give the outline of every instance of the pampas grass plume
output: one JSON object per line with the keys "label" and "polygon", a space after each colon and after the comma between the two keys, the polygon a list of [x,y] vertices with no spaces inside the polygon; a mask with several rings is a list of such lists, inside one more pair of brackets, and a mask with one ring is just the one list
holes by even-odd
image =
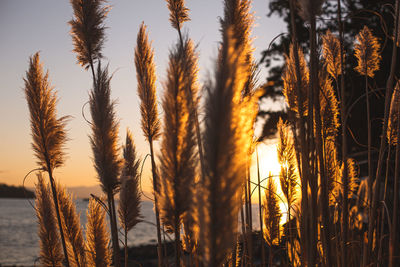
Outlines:
{"label": "pampas grass plume", "polygon": [[32,146],[39,163],[43,170],[52,172],[56,167],[60,167],[64,162],[64,154],[63,150],[67,137],[65,128],[68,116],[57,118],[56,106],[57,102],[57,96],[55,91],[49,82],[48,71],[44,75],[42,65],[39,58],[39,53],[35,53],[30,59],[30,64],[29,69],[26,73],[25,84],[25,95],[28,105],[30,113],[31,129],[31,133],[33,141]]}
{"label": "pampas grass plume", "polygon": [[389,117],[387,133],[388,144],[395,146],[397,143],[397,132],[399,120],[400,104],[400,85],[398,81],[393,92],[392,98],[391,101]]}
{"label": "pampas grass plume", "polygon": [[322,48],[323,54],[322,54],[325,60],[325,64],[328,72],[336,81],[341,74],[340,50],[340,42],[338,38],[332,34],[330,30],[328,30],[322,37]]}
{"label": "pampas grass plume", "polygon": [[166,0],[168,8],[170,12],[170,20],[172,27],[173,27],[179,31],[181,27],[181,26],[185,21],[189,21],[190,19],[188,15],[188,13],[189,9],[185,7],[185,1],[183,0]]}
{"label": "pampas grass plume", "polygon": [[280,224],[281,213],[279,205],[279,200],[276,194],[276,187],[273,180],[269,179],[267,184],[267,188],[265,190],[265,198],[263,204],[263,211],[264,209],[263,217],[264,229],[264,238],[269,246],[273,246],[277,241],[280,232],[280,228],[279,222]]}
{"label": "pampas grass plume", "polygon": [[140,109],[142,120],[141,118],[142,129],[147,140],[157,140],[160,134],[160,122],[158,117],[156,93],[156,81],[154,57],[154,52],[148,39],[148,35],[146,31],[146,27],[142,22],[137,37],[137,45],[135,49],[135,62],[138,86],[138,94],[141,101]]}
{"label": "pampas grass plume", "polygon": [[[290,109],[297,113],[300,116],[307,116],[308,112],[307,110],[308,104],[307,98],[303,97],[303,103],[299,103],[300,98],[297,93],[299,89],[302,95],[306,97],[309,85],[309,70],[302,51],[299,47],[298,52],[300,69],[300,73],[301,77],[297,77],[296,73],[296,69],[294,57],[294,50],[293,45],[291,45],[289,55],[285,55],[286,61],[286,66],[282,76],[283,82],[283,90],[282,92],[288,105]],[[298,88],[297,87],[297,80],[300,79],[301,88]],[[303,114],[299,114],[301,105]]]}
{"label": "pampas grass plume", "polygon": [[72,37],[74,48],[78,62],[82,66],[87,70],[89,67],[93,67],[93,63],[97,60],[101,60],[102,56],[101,51],[105,40],[105,36],[104,29],[105,31],[104,21],[110,8],[111,7],[102,5],[107,2],[104,0],[70,0],[74,14],[74,18],[69,23],[71,27],[70,33]]}
{"label": "pampas grass plume", "polygon": [[85,249],[85,243],[81,227],[80,220],[80,214],[77,213],[76,208],[71,195],[67,192],[65,188],[59,184],[56,185],[60,210],[62,215],[63,221],[63,225],[65,236],[67,241],[68,249],[68,254],[71,255],[70,258],[72,266],[76,266],[81,267],[86,266]]}
{"label": "pampas grass plume", "polygon": [[51,195],[49,189],[44,182],[41,172],[38,176],[38,182],[36,185],[36,213],[38,220],[39,227],[40,249],[40,262],[42,266],[51,267],[62,267],[64,263],[62,263],[64,256],[63,256],[60,238],[58,232],[54,208],[52,201]]}
{"label": "pampas grass plume", "polygon": [[111,252],[108,247],[110,239],[109,234],[106,229],[106,222],[105,218],[106,214],[102,206],[94,199],[90,199],[87,212],[86,237],[87,262],[89,266],[103,267],[107,267],[111,265]]}
{"label": "pampas grass plume", "polygon": [[356,37],[355,51],[355,55],[357,59],[358,64],[355,70],[362,75],[366,75],[370,77],[374,77],[375,71],[379,70],[379,65],[381,58],[380,51],[380,45],[377,38],[373,35],[370,29],[366,26],[359,32],[359,33]]}

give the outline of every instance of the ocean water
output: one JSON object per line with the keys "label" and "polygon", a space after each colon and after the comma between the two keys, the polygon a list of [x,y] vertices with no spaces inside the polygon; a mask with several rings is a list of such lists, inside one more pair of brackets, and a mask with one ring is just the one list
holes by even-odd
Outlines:
{"label": "ocean water", "polygon": [[[38,263],[39,245],[37,220],[34,209],[29,203],[27,199],[0,199],[0,265],[17,265],[32,266]],[[143,201],[141,211],[144,222],[139,223],[134,229],[129,232],[128,237],[128,246],[136,245],[156,243],[156,229],[153,224],[155,221],[152,202]],[[88,202],[77,198],[76,203],[77,210],[80,214],[81,225],[86,226],[86,211]],[[33,205],[35,200],[30,200]]]}
{"label": "ocean water", "polygon": [[[39,245],[37,220],[34,209],[29,203],[27,199],[0,199],[0,266],[5,265],[33,266],[38,264]],[[135,246],[145,244],[156,244],[157,237],[156,234],[156,229],[154,225],[155,219],[155,215],[153,209],[153,203],[148,201],[143,201],[141,207],[141,211],[144,222],[139,223],[135,228],[128,233],[128,246]],[[76,203],[77,210],[80,215],[80,220],[83,227],[86,225],[86,213],[88,202],[77,198]],[[253,222],[253,230],[259,230],[259,224],[258,204],[252,204]],[[33,205],[35,200],[30,200]],[[174,238],[170,237],[171,241]]]}

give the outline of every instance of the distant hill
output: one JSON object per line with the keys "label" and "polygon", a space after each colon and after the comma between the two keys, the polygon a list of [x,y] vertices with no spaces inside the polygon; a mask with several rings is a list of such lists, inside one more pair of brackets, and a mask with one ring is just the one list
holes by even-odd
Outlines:
{"label": "distant hill", "polygon": [[0,198],[35,198],[35,196],[34,192],[23,188],[22,186],[17,187],[15,186],[11,186],[4,184],[1,183],[0,186]]}

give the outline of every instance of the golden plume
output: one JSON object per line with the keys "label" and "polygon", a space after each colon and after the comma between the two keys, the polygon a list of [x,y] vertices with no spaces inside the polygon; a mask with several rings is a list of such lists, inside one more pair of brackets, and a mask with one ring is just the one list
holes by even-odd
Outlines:
{"label": "golden plume", "polygon": [[156,140],[160,134],[160,122],[158,117],[156,93],[156,80],[154,59],[154,52],[148,39],[148,35],[146,32],[146,27],[142,22],[137,37],[137,45],[135,49],[135,62],[138,86],[138,92],[141,102],[140,108],[142,119],[141,118],[142,129],[147,140]]}
{"label": "golden plume", "polygon": [[55,216],[54,207],[52,203],[51,195],[49,189],[46,185],[43,180],[42,174],[40,172],[37,176],[38,178],[38,182],[36,185],[36,214],[38,219],[40,244],[40,258],[39,260],[42,266],[51,267],[63,267],[63,257],[61,243],[57,228]]}
{"label": "golden plume", "polygon": [[189,21],[190,19],[188,15],[188,13],[189,9],[185,7],[185,0],[166,0],[167,2],[168,8],[170,11],[170,20],[172,27],[173,27],[179,31],[180,31],[181,26],[185,21]]}
{"label": "golden plume", "polygon": [[267,187],[265,190],[265,198],[263,204],[263,210],[264,210],[263,214],[264,234],[263,232],[264,238],[269,246],[273,246],[277,243],[280,231],[280,224],[281,213],[279,205],[279,200],[276,194],[276,187],[274,182],[272,179],[268,179]]}
{"label": "golden plume", "polygon": [[[309,70],[302,51],[299,47],[298,52],[300,69],[300,73],[301,77],[297,77],[296,73],[296,69],[294,57],[294,50],[293,45],[291,45],[289,55],[285,56],[286,60],[286,64],[285,69],[282,75],[283,83],[283,93],[286,101],[290,109],[295,112],[300,116],[307,116],[308,113],[307,108],[308,105],[307,94],[309,86]],[[303,96],[303,103],[299,103],[300,98],[297,93],[299,90]],[[302,105],[303,114],[299,114],[299,105]],[[297,82],[299,78],[300,80],[301,88],[297,88]]]}
{"label": "golden plume", "polygon": [[373,35],[370,29],[366,25],[359,33],[356,37],[355,50],[355,55],[357,59],[358,63],[357,67],[354,69],[362,75],[366,75],[370,77],[374,77],[375,71],[379,70],[379,65],[381,58],[380,51],[380,45],[377,38]]}
{"label": "golden plume", "polygon": [[39,53],[35,53],[30,59],[30,64],[29,69],[26,73],[25,84],[25,95],[28,105],[30,113],[31,128],[33,141],[32,146],[39,164],[43,170],[52,172],[57,167],[61,166],[64,161],[64,154],[63,150],[67,137],[65,129],[68,116],[57,118],[56,103],[57,105],[57,96],[55,90],[50,84],[47,71],[44,75],[42,65],[39,58]]}
{"label": "golden plume", "polygon": [[135,146],[133,142],[132,136],[130,131],[128,129],[126,139],[126,143],[123,149],[124,161],[123,173],[121,178],[120,197],[118,212],[120,223],[123,229],[127,232],[132,229],[135,225],[141,221],[140,207],[140,203],[141,195],[139,189],[139,169],[140,161],[137,156]]}
{"label": "golden plume", "polygon": [[334,140],[337,135],[338,130],[340,126],[339,117],[339,104],[337,99],[335,93],[334,89],[332,85],[332,80],[328,77],[328,73],[322,69],[319,73],[320,93],[320,109],[322,128],[322,136],[323,140],[330,139]]}
{"label": "golden plume", "polygon": [[111,101],[110,96],[111,93],[110,84],[111,77],[109,77],[107,68],[102,69],[99,63],[97,71],[97,79],[93,89],[90,93],[90,99],[89,99],[92,121],[91,127],[92,129],[92,135],[90,138],[93,154],[94,165],[103,190],[104,192],[114,194],[119,185],[118,177],[120,173],[121,161],[119,158],[118,145],[118,122],[116,121],[114,108],[115,103]]}
{"label": "golden plume", "polygon": [[330,206],[335,204],[339,195],[337,190],[341,191],[343,186],[341,182],[342,172],[340,163],[337,158],[337,151],[336,146],[334,140],[330,139],[325,139],[323,144],[324,146],[324,153],[325,163],[324,161],[325,172],[328,189],[329,198],[329,202]]}
{"label": "golden plume", "polygon": [[101,205],[94,199],[90,199],[87,212],[86,237],[86,248],[87,252],[86,256],[87,258],[88,266],[107,267],[111,265],[111,252],[108,247],[110,239],[109,234],[106,229],[105,211]]}
{"label": "golden plume", "polygon": [[277,147],[278,161],[281,166],[280,176],[280,183],[282,191],[288,203],[289,209],[296,199],[297,189],[297,182],[299,178],[293,138],[291,134],[289,126],[280,119],[279,120],[277,125],[278,133],[278,143]]}
{"label": "golden plume", "polygon": [[323,53],[322,54],[325,60],[325,65],[328,72],[335,80],[337,80],[339,75],[341,75],[341,71],[340,50],[340,42],[338,38],[332,34],[330,30],[328,30],[325,35],[322,36],[322,49]]}
{"label": "golden plume", "polygon": [[164,120],[164,126],[162,135],[160,163],[161,177],[161,190],[159,195],[160,205],[160,212],[162,220],[168,231],[173,231],[180,225],[183,214],[188,211],[193,199],[193,186],[195,174],[196,163],[194,121],[190,114],[187,99],[187,86],[191,86],[190,75],[187,75],[186,64],[186,55],[185,51],[190,42],[186,41],[183,49],[179,46],[170,52],[168,68],[163,100]]}
{"label": "golden plume", "polygon": [[58,183],[56,187],[58,197],[59,205],[63,220],[63,227],[68,246],[68,251],[69,255],[73,255],[73,257],[70,257],[72,266],[82,267],[86,266],[85,249],[85,243],[81,227],[80,220],[80,214],[77,213],[76,208],[71,195],[67,192],[65,188]]}
{"label": "golden plume", "polygon": [[250,96],[242,97],[242,89],[246,81],[245,72],[245,56],[241,47],[236,48],[233,36],[233,29],[229,28],[224,34],[216,72],[215,84],[210,86],[207,97],[204,140],[206,173],[202,186],[200,209],[200,246],[203,251],[203,258],[206,266],[219,266],[233,249],[236,241],[235,234],[237,230],[237,217],[241,205],[242,185],[246,170],[247,155],[252,141],[252,123],[257,112],[257,97]]}
{"label": "golden plume", "polygon": [[391,101],[389,117],[387,133],[388,144],[395,146],[397,143],[397,132],[399,120],[400,106],[400,82],[397,82],[397,83],[393,92]]}
{"label": "golden plume", "polygon": [[79,64],[87,70],[90,66],[94,70],[93,65],[96,60],[100,60],[102,57],[101,50],[105,40],[105,36],[104,29],[105,31],[104,21],[110,8],[109,6],[101,6],[107,1],[103,0],[70,0],[74,13],[74,18],[69,23],[71,27],[70,35],[71,34],[74,46],[74,51],[77,55],[76,56]]}

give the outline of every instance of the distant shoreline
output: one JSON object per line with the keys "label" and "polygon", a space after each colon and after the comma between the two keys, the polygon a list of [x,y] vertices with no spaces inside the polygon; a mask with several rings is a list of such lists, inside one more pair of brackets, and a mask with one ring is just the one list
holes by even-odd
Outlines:
{"label": "distant shoreline", "polygon": [[13,186],[7,185],[2,183],[1,185],[0,183],[0,198],[7,198],[26,199],[31,199],[35,198],[35,196],[34,192],[27,189],[21,186]]}

